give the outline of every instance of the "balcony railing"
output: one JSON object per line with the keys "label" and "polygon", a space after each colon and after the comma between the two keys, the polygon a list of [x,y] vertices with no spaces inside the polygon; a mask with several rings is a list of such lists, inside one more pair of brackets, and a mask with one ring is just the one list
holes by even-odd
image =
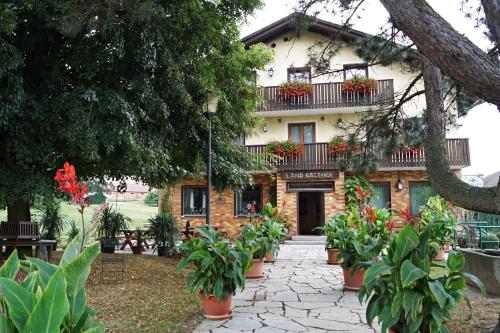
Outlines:
{"label": "balcony railing", "polygon": [[[278,171],[301,170],[326,170],[338,168],[339,163],[339,159],[348,164],[347,157],[342,155],[335,158],[329,153],[329,143],[317,143],[313,144],[305,144],[303,152],[300,156],[289,158],[279,158],[266,153],[266,145],[256,145],[246,146],[247,150],[256,157],[264,160],[276,166]],[[419,169],[425,167],[425,152],[423,149],[411,150],[389,154],[374,149],[375,154],[379,170],[402,169]],[[448,160],[451,167],[458,168],[470,165],[470,156],[468,139],[446,139],[446,145]]]}
{"label": "balcony railing", "polygon": [[312,85],[313,90],[311,95],[306,95],[300,98],[283,99],[279,92],[279,86],[264,87],[259,89],[259,94],[263,100],[257,107],[257,112],[276,111],[302,109],[320,109],[365,106],[383,103],[393,103],[394,94],[393,79],[387,80],[377,80],[377,89],[369,93],[342,92],[342,82],[326,83],[320,83]]}

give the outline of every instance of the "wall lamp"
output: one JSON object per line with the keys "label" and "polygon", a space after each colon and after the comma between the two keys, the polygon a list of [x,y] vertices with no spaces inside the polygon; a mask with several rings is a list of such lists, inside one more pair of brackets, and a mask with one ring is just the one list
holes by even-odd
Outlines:
{"label": "wall lamp", "polygon": [[400,191],[404,190],[403,189],[403,183],[399,177],[398,178],[396,182],[396,188]]}
{"label": "wall lamp", "polygon": [[345,128],[345,125],[341,118],[339,118],[337,122],[337,124],[336,122],[338,128],[343,129]]}
{"label": "wall lamp", "polygon": [[271,66],[268,70],[268,74],[271,78],[274,74],[274,70]]}

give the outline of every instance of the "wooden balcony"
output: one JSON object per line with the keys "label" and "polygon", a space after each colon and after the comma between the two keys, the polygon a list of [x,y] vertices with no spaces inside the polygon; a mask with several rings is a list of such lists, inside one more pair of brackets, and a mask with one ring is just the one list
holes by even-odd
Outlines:
{"label": "wooden balcony", "polygon": [[[258,145],[246,146],[247,150],[259,159],[263,159],[276,166],[278,171],[305,170],[329,170],[338,168],[340,160],[348,165],[347,156],[338,156],[335,159],[329,152],[329,143],[317,143],[313,144],[305,144],[302,156],[290,158],[279,158],[266,153],[266,145]],[[378,165],[378,170],[421,169],[425,169],[425,151],[423,150],[397,152],[393,154],[386,154],[379,150],[374,149]],[[468,139],[446,139],[448,159],[451,167],[455,169],[462,168],[470,165],[470,161],[469,144]]]}
{"label": "wooden balcony", "polygon": [[302,98],[298,98],[289,100],[284,100],[280,94],[278,86],[263,87],[258,90],[262,101],[257,107],[257,112],[315,109],[343,108],[350,107],[356,107],[373,105],[383,103],[393,103],[394,96],[393,79],[387,80],[378,80],[377,90],[365,94],[361,93],[342,92],[342,82],[312,84],[313,90],[312,95],[307,95]]}

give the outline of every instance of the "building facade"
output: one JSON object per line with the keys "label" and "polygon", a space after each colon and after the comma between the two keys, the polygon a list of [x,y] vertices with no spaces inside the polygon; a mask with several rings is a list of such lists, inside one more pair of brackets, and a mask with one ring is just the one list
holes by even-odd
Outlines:
{"label": "building facade", "polygon": [[[315,229],[333,214],[344,211],[345,207],[344,181],[353,176],[352,172],[339,170],[336,160],[340,157],[332,155],[330,141],[333,137],[344,137],[349,135],[345,123],[356,123],[363,114],[384,103],[393,103],[394,93],[409,84],[417,74],[408,72],[396,64],[385,67],[380,65],[370,66],[355,54],[352,43],[367,35],[358,31],[340,32],[338,25],[320,20],[299,33],[292,28],[291,17],[286,17],[242,39],[247,46],[257,43],[264,43],[274,51],[274,59],[267,70],[255,74],[262,101],[255,112],[264,119],[250,136],[241,140],[250,153],[275,165],[277,171],[273,174],[250,170],[255,184],[239,193],[228,190],[218,193],[213,189],[211,196],[211,222],[232,237],[239,235],[241,225],[248,222],[248,203],[256,204],[257,213],[268,201],[281,207],[291,222],[290,235],[308,235],[318,233]],[[389,207],[397,210],[409,207],[414,214],[432,192],[425,169],[425,150],[417,149],[391,154],[377,153],[377,170],[363,176],[374,185],[376,196],[372,204],[381,207]],[[171,192],[172,213],[178,219],[181,229],[188,220],[192,226],[205,223],[206,189],[206,180],[185,179],[174,187]],[[329,40],[333,34],[341,34],[342,46],[332,59],[331,74],[319,75],[308,64],[309,60],[308,53],[313,46]],[[453,170],[458,174],[462,168],[470,164],[468,139],[447,139],[448,159]],[[269,157],[268,143],[273,141],[298,143],[302,149],[299,154],[283,158]],[[375,80],[376,88],[366,93],[347,92],[342,89],[343,82],[355,76],[362,76]],[[306,83],[311,91],[303,96],[284,99],[280,84],[287,83]],[[418,115],[425,106],[425,99],[422,95],[404,110],[407,115]]]}

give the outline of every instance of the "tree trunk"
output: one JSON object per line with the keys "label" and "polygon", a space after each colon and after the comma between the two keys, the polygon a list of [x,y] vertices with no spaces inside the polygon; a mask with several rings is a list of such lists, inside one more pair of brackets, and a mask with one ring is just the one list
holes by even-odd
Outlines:
{"label": "tree trunk", "polygon": [[27,201],[21,200],[17,200],[7,205],[7,216],[8,222],[31,221],[30,207],[30,203]]}
{"label": "tree trunk", "polygon": [[395,25],[410,37],[420,52],[458,84],[478,97],[496,105],[500,110],[500,68],[491,60],[489,56],[462,34],[458,33],[451,25],[436,12],[432,8],[425,0],[380,0],[389,13]]}
{"label": "tree trunk", "polygon": [[500,214],[500,179],[497,188],[482,188],[472,186],[460,180],[451,170],[446,156],[447,156],[445,145],[445,111],[443,105],[443,91],[441,71],[426,58],[422,56],[423,69],[427,107],[426,114],[428,126],[427,137],[425,142],[426,154],[426,167],[430,182],[434,189],[441,195],[455,204],[463,208],[483,212]]}
{"label": "tree trunk", "polygon": [[172,213],[172,192],[173,186],[170,184],[165,184],[162,188],[158,190],[159,194],[158,197],[159,203],[158,201],[159,213],[169,212],[167,213]]}
{"label": "tree trunk", "polygon": [[500,48],[500,0],[481,0],[485,15],[486,19],[486,25],[487,25],[491,35],[491,39],[495,42],[497,47]]}

